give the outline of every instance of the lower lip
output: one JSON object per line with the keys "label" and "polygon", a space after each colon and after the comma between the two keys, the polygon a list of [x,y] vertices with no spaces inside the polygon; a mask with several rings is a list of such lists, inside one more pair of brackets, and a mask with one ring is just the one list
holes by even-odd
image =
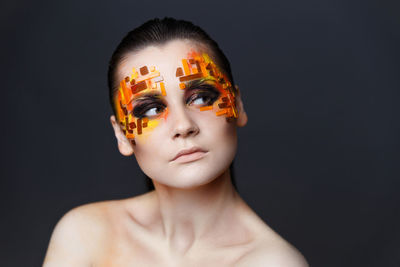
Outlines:
{"label": "lower lip", "polygon": [[185,163],[195,161],[204,157],[206,153],[207,152],[203,152],[199,151],[192,153],[183,155],[175,159],[174,161],[180,163]]}

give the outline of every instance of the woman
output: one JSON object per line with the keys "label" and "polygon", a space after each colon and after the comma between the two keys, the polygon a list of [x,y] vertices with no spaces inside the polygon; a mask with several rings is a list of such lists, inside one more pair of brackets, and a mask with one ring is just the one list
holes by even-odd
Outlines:
{"label": "woman", "polygon": [[254,266],[308,266],[300,253],[264,223],[246,204],[237,193],[231,181],[230,165],[234,158],[237,146],[236,127],[246,126],[247,118],[240,95],[234,84],[228,60],[218,46],[203,30],[189,22],[167,18],[151,20],[129,33],[118,46],[111,59],[109,69],[110,98],[115,114],[111,119],[120,152],[126,156],[134,155],[141,169],[153,182],[155,190],[133,198],[85,205],[68,212],[57,225],[53,233],[46,256],[44,266]]}

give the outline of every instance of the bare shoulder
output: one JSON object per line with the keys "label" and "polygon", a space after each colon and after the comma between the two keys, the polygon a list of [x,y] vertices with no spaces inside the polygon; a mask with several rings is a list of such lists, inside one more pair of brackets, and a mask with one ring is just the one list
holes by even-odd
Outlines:
{"label": "bare shoulder", "polygon": [[238,262],[237,267],[246,266],[259,267],[257,266],[263,267],[267,266],[276,267],[307,267],[309,266],[303,255],[295,248],[289,244],[285,244],[281,244],[267,245],[262,246],[255,249],[246,255]]}
{"label": "bare shoulder", "polygon": [[66,213],[58,222],[52,234],[43,265],[44,267],[61,266],[90,266],[91,255],[98,249],[97,245],[102,243],[107,235],[106,232],[109,231],[110,219],[109,213],[113,211],[113,207],[119,204],[115,200],[88,204],[73,209]]}
{"label": "bare shoulder", "polygon": [[260,218],[254,213],[250,217],[249,224],[253,230],[256,237],[251,247],[253,247],[238,260],[236,265],[237,267],[258,266],[263,267],[267,266],[276,267],[308,267],[309,265],[303,255],[293,246],[271,228]]}
{"label": "bare shoulder", "polygon": [[309,266],[306,260],[302,254],[293,246],[285,240],[270,228],[267,225],[266,228],[260,235],[259,239],[255,240],[253,248],[240,259],[237,263],[237,267],[246,266],[250,266],[255,267],[259,266],[284,267],[307,267]]}

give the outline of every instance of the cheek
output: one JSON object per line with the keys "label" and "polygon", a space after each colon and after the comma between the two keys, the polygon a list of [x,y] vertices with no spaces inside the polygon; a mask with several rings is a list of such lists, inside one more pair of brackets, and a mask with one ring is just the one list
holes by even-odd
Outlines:
{"label": "cheek", "polygon": [[236,127],[234,122],[227,122],[226,117],[217,117],[210,112],[209,116],[200,121],[199,125],[202,132],[202,137],[210,149],[218,149],[217,153],[222,156],[225,153],[230,154],[234,154],[236,150],[237,136]]}
{"label": "cheek", "polygon": [[203,137],[205,141],[206,147],[211,153],[209,155],[210,158],[207,161],[207,167],[203,170],[205,176],[212,177],[217,177],[227,170],[232,162],[236,154],[237,146],[237,135],[236,128],[234,123],[228,123],[224,117],[219,120],[210,120],[204,123],[203,132]]}
{"label": "cheek", "polygon": [[150,177],[156,177],[164,168],[164,163],[168,162],[170,157],[171,151],[168,149],[172,148],[166,144],[168,144],[167,138],[163,130],[163,124],[159,120],[152,130],[150,129],[141,135],[136,137],[136,145],[134,151],[135,158],[143,172]]}
{"label": "cheek", "polygon": [[162,159],[159,154],[160,151],[155,148],[157,147],[150,144],[152,143],[149,143],[145,145],[138,145],[138,140],[136,143],[136,148],[134,154],[137,162],[142,171],[148,176],[150,177],[154,177],[154,173],[158,173],[157,168],[162,164],[153,164],[156,162],[160,162],[160,159]]}

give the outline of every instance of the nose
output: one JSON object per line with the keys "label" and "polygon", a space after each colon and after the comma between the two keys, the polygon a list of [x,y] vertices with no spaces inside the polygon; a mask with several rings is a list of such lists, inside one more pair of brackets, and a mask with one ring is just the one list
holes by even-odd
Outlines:
{"label": "nose", "polygon": [[[186,108],[176,108],[174,111],[170,112],[169,116],[172,117],[173,121],[172,128],[173,129],[172,133],[173,139],[180,138],[194,137],[195,136],[200,132],[200,129],[191,116],[190,111],[185,109]],[[175,114],[170,114],[173,113]]]}

